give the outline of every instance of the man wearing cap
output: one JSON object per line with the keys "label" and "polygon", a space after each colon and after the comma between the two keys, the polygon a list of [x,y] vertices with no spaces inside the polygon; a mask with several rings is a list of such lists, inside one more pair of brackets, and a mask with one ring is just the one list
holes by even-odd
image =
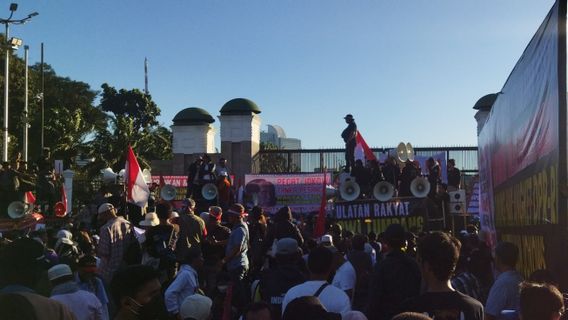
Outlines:
{"label": "man wearing cap", "polygon": [[186,298],[183,302],[180,308],[180,318],[185,320],[189,319],[196,320],[206,320],[210,319],[211,315],[211,310],[213,303],[209,297],[198,294],[194,294]]}
{"label": "man wearing cap", "polygon": [[[194,212],[195,202],[191,199],[187,199],[189,204],[185,213],[183,213],[177,218],[179,227],[178,239],[176,245],[176,255],[178,259],[183,259],[187,253],[188,250],[193,246],[201,247],[205,237],[207,236],[207,229],[204,221]],[[193,209],[191,206],[193,203]]]}
{"label": "man wearing cap", "polygon": [[74,280],[73,274],[69,266],[65,264],[58,264],[48,270],[48,277],[53,287],[51,294],[51,298],[64,304],[72,311],[77,318],[82,320],[101,319],[109,319],[107,318],[103,318],[103,312],[101,303],[97,297],[90,292],[79,289],[77,284]]}
{"label": "man wearing cap", "polygon": [[207,223],[208,234],[202,246],[203,254],[205,260],[204,265],[204,275],[206,286],[206,294],[212,294],[216,287],[217,281],[217,276],[221,270],[219,263],[225,254],[225,248],[231,233],[231,230],[221,224],[223,212],[221,208],[216,206],[209,207],[209,217]]}
{"label": "man wearing cap", "polygon": [[258,287],[261,298],[272,306],[272,320],[280,319],[282,312],[282,301],[287,291],[291,288],[306,281],[307,276],[300,269],[298,264],[301,258],[301,251],[296,240],[291,238],[283,238],[277,241],[275,255],[276,263],[276,267],[264,270],[261,275],[260,281]]}
{"label": "man wearing cap", "polygon": [[109,284],[112,278],[113,273],[117,271],[123,262],[124,255],[128,246],[131,241],[136,241],[132,232],[130,223],[123,218],[116,215],[116,210],[112,204],[105,203],[98,207],[98,219],[99,225],[102,225],[99,232],[100,237],[97,255],[101,259],[99,271],[104,283]]}
{"label": "man wearing cap", "polygon": [[345,153],[345,157],[346,163],[345,172],[350,172],[351,168],[354,166],[355,162],[354,154],[356,145],[357,127],[353,117],[351,114],[347,114],[344,118],[346,123],[348,124],[347,128],[343,130],[341,136],[344,140],[346,149]]}
{"label": "man wearing cap", "polygon": [[235,286],[233,296],[233,304],[240,312],[248,304],[248,295],[243,285],[243,280],[247,273],[249,266],[248,256],[247,256],[249,241],[249,233],[248,228],[242,220],[242,216],[244,213],[244,207],[240,204],[234,204],[228,211],[228,221],[232,227],[230,236],[225,251],[225,257],[221,260],[221,264],[225,264],[230,276],[231,280]]}
{"label": "man wearing cap", "polygon": [[29,238],[20,238],[6,245],[0,253],[0,282],[5,286],[0,289],[0,319],[20,319],[24,320],[31,319],[43,320],[52,319],[76,319],[69,309],[59,302],[42,296],[36,293],[33,289],[42,277],[47,267],[47,262],[45,259],[43,246],[38,242]]}

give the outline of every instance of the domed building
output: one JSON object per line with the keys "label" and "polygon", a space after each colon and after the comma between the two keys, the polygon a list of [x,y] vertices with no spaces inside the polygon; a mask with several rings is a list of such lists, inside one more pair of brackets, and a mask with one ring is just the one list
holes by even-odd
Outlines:
{"label": "domed building", "polygon": [[173,119],[173,125],[171,126],[173,137],[172,148],[174,154],[192,154],[215,153],[215,130],[212,124],[216,121],[205,109],[194,107],[190,107],[178,112]]}
{"label": "domed building", "polygon": [[260,135],[261,119],[259,115],[261,111],[257,104],[248,99],[242,98],[237,98],[229,101],[222,106],[219,117],[221,128],[220,132],[221,140],[221,152],[223,157],[227,159],[235,174],[238,179],[244,179],[244,175],[253,171],[253,157],[260,150]]}

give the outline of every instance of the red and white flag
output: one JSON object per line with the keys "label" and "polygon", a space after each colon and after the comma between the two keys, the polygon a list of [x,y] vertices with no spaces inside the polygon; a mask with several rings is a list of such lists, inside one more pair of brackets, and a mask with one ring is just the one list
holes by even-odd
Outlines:
{"label": "red and white flag", "polygon": [[29,191],[25,193],[25,202],[29,204],[35,204],[36,200],[36,198],[31,191]]}
{"label": "red and white flag", "polygon": [[316,224],[314,232],[314,237],[318,238],[324,235],[325,231],[326,211],[327,200],[326,195],[327,180],[326,182],[327,173],[325,169],[324,168],[323,174],[323,178],[322,195],[320,207],[316,222]]}
{"label": "red and white flag", "polygon": [[377,160],[377,158],[369,147],[359,131],[357,131],[355,153],[355,159],[358,160],[362,160],[362,161],[365,166],[366,161],[375,160]]}
{"label": "red and white flag", "polygon": [[140,207],[143,207],[147,204],[150,193],[149,189],[143,177],[142,172],[135,155],[130,145],[128,148],[125,167],[125,181],[127,188],[127,200],[135,204]]}
{"label": "red and white flag", "polygon": [[61,188],[61,202],[63,203],[65,211],[66,214],[68,211],[67,201],[67,197],[65,189],[65,185],[62,185]]}

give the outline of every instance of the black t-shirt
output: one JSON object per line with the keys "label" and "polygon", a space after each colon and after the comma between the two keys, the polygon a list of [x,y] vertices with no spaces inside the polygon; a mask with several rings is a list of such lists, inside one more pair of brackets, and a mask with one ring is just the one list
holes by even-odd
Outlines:
{"label": "black t-shirt", "polygon": [[472,298],[457,291],[451,292],[428,292],[403,304],[403,310],[421,313],[428,313],[429,316],[437,320],[484,320],[483,306],[480,302]]}

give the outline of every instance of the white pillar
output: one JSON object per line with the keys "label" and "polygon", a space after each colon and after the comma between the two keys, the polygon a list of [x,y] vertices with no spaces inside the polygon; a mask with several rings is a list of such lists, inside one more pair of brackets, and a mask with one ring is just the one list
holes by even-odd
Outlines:
{"label": "white pillar", "polygon": [[64,178],[64,189],[67,197],[67,201],[66,205],[67,209],[67,213],[70,213],[72,210],[72,199],[73,183],[74,171],[68,169],[62,172],[62,174]]}

